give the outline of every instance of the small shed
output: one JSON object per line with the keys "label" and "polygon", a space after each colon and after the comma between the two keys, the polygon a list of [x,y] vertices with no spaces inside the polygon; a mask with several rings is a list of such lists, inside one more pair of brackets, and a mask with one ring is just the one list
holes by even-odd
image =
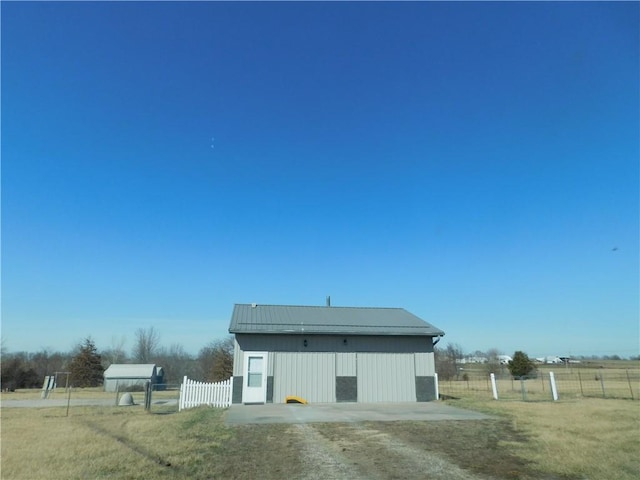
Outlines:
{"label": "small shed", "polygon": [[285,403],[288,396],[296,396],[315,403],[350,402],[422,402],[436,399],[434,375],[435,371],[433,347],[444,332],[402,308],[334,307],[327,302],[327,306],[301,306],[238,304],[234,306],[229,331],[235,336],[232,403]]}
{"label": "small shed", "polygon": [[162,368],[154,364],[112,364],[104,371],[104,390],[108,392],[114,392],[117,390],[123,390],[129,387],[135,386],[139,386],[143,387],[148,381],[154,384],[159,384],[163,383],[164,372]]}

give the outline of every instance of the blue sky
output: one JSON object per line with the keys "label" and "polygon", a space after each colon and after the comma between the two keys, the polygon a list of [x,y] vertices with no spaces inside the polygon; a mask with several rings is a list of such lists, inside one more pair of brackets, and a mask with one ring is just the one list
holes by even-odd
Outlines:
{"label": "blue sky", "polygon": [[130,350],[136,329],[155,326],[164,345],[178,343],[194,354],[209,341],[225,336],[234,303],[322,305],[329,294],[335,306],[401,306],[447,332],[443,343],[458,343],[466,351],[497,348],[508,354],[519,348],[534,356],[557,354],[635,356],[639,351],[639,4],[634,2],[492,3],[228,3],[220,2],[62,3],[2,2],[2,338],[8,351],[67,350],[89,334],[102,349],[124,335]]}

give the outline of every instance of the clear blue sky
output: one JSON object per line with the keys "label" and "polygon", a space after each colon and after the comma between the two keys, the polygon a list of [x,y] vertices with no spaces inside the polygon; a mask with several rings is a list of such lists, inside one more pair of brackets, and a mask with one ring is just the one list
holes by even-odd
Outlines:
{"label": "clear blue sky", "polygon": [[190,3],[2,2],[2,337],[8,351],[67,350],[90,334],[101,349],[123,334],[130,350],[136,328],[156,327],[165,346],[178,342],[193,354],[210,341],[225,336],[234,303],[323,305],[328,294],[336,306],[401,306],[447,332],[442,344],[457,343],[466,351],[496,347],[508,354],[519,348],[534,356],[557,354],[639,354],[639,6],[638,2],[488,3]]}

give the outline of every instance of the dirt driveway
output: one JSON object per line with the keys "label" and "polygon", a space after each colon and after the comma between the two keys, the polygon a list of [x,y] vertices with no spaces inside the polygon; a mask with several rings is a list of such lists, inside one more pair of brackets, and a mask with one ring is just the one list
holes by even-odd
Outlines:
{"label": "dirt driveway", "polygon": [[[403,479],[468,480],[509,479],[529,480],[542,478],[519,458],[499,446],[504,442],[519,442],[524,441],[505,420],[435,402],[423,404],[338,404],[235,406],[225,412],[225,423],[233,428],[239,445],[249,446],[254,455],[256,471],[244,472],[247,478],[260,474],[261,478],[293,478],[306,480],[343,479]],[[275,454],[278,462],[272,462]]]}
{"label": "dirt driveway", "polygon": [[300,477],[306,480],[319,479],[388,479],[392,478],[405,479],[420,479],[465,480],[490,478],[463,469],[445,457],[410,444],[376,426],[353,423],[325,426],[314,424],[294,424],[292,429],[300,440],[300,452],[305,474]]}
{"label": "dirt driveway", "polygon": [[[495,420],[391,421],[379,422],[266,424],[233,425],[234,435],[226,448],[234,454],[226,461],[234,466],[233,470],[222,472],[221,478],[262,478],[267,479],[286,478],[308,480],[332,479],[337,480],[429,479],[436,480],[486,480],[491,479],[550,480],[556,477],[540,474],[519,457],[514,455],[508,445],[527,441],[511,429],[509,421]],[[247,452],[251,452],[251,462],[247,462]]]}

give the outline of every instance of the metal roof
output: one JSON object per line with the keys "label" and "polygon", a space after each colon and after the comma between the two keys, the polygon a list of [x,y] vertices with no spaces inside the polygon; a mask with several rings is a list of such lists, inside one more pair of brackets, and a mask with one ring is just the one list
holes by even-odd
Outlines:
{"label": "metal roof", "polygon": [[104,378],[150,378],[155,374],[156,366],[155,364],[111,364],[104,372]]}
{"label": "metal roof", "polygon": [[341,307],[327,306],[300,306],[235,304],[229,329],[229,333],[292,334],[345,334],[368,335],[401,335],[442,336],[444,332],[402,308]]}

